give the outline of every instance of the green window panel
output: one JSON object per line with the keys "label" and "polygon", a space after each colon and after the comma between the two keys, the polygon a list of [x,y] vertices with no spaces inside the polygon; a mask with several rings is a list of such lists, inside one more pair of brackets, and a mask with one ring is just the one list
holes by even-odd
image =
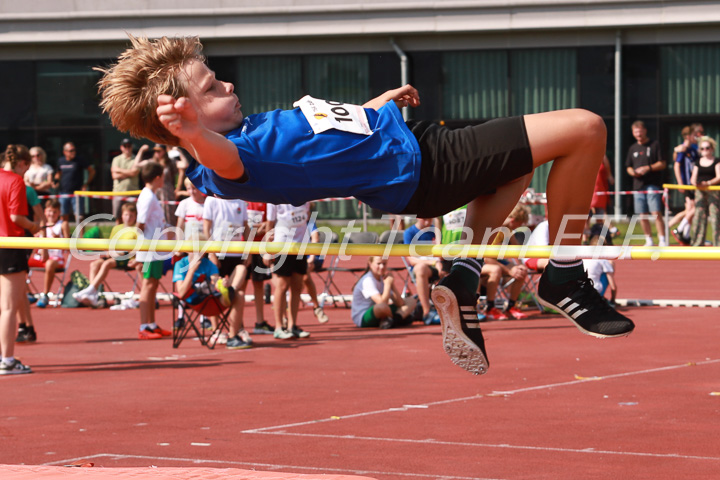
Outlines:
{"label": "green window panel", "polygon": [[519,115],[571,108],[577,106],[577,72],[576,51],[572,49],[554,49],[538,50],[520,50],[512,51],[510,56],[511,82],[512,114]]}
{"label": "green window panel", "polygon": [[305,57],[305,85],[308,94],[314,97],[327,100],[340,101],[346,103],[361,105],[369,100],[369,55],[322,55]]}
{"label": "green window panel", "polygon": [[667,114],[717,114],[720,110],[720,45],[677,45],[661,47],[660,52],[661,63],[662,113]]}
{"label": "green window panel", "polygon": [[[537,49],[535,50],[520,50],[512,51],[510,56],[512,109],[513,115],[522,115],[577,107],[577,90],[576,77],[577,73],[576,51],[572,49]],[[545,192],[547,188],[547,180],[552,162],[536,168],[530,187],[539,192]],[[541,207],[533,207],[533,213],[540,213]]]}
{"label": "green window panel", "polygon": [[237,94],[242,105],[243,113],[248,114],[260,113],[280,109],[287,109],[292,108],[292,103],[302,96],[302,62],[301,57],[284,56],[271,56],[267,57],[240,57],[237,62]]}
{"label": "green window panel", "polygon": [[508,116],[508,108],[507,51],[486,51],[484,52],[453,52],[442,54],[442,66],[444,79],[442,96],[443,100],[443,117],[447,119],[484,119]]}

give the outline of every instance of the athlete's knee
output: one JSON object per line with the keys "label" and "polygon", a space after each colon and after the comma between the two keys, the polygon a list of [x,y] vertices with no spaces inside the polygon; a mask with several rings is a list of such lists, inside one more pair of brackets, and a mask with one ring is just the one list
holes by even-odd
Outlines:
{"label": "athlete's knee", "polygon": [[607,129],[604,120],[598,115],[585,109],[576,109],[575,112],[578,130],[585,133],[586,137],[589,140],[593,142],[601,143],[604,149],[607,135]]}

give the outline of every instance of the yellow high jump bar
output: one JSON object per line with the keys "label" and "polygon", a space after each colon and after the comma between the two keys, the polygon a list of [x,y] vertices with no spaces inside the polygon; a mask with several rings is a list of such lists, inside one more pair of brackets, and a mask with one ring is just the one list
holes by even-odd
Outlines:
{"label": "yellow high jump bar", "polygon": [[698,187],[691,185],[664,184],[663,185],[663,189],[678,190],[687,190],[716,191],[720,190],[720,185],[711,186],[705,187]]}
{"label": "yellow high jump bar", "polygon": [[239,242],[154,240],[119,240],[82,238],[0,237],[0,249],[32,249],[39,248],[84,251],[108,251],[123,252],[154,251],[159,253],[182,252],[260,254],[375,256],[393,257],[399,256],[467,257],[480,258],[551,258],[565,260],[594,258],[620,260],[720,260],[720,247],[656,247],[634,246],[547,246],[485,245],[421,245],[326,243]]}

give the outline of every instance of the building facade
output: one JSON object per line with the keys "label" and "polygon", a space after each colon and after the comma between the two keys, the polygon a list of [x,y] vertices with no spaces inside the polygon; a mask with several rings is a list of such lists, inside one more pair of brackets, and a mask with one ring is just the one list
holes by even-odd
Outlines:
{"label": "building facade", "polygon": [[[0,142],[43,146],[53,165],[64,142],[72,140],[98,171],[93,190],[111,189],[110,163],[124,134],[115,130],[99,109],[96,85],[99,75],[91,67],[110,63],[128,44],[126,33],[150,36],[197,35],[202,39],[210,65],[220,77],[234,83],[245,114],[290,106],[305,94],[357,104],[408,81],[419,89],[423,105],[407,113],[409,118],[430,120],[457,127],[498,117],[577,107],[586,108],[604,117],[608,127],[608,155],[620,176],[617,189],[630,189],[623,167],[626,149],[632,142],[629,125],[636,119],[645,120],[651,138],[659,139],[669,163],[667,180],[671,180],[671,153],[682,127],[693,122],[703,122],[707,133],[717,138],[720,128],[720,1],[518,0],[393,0],[388,2],[329,0],[267,0],[263,2],[208,0],[201,4],[173,0],[79,2],[70,0],[39,0],[29,3],[1,0],[0,5]],[[353,216],[352,204],[323,205],[323,214],[330,216]],[[533,188],[544,192],[547,168],[534,176]],[[617,206],[629,214],[630,203],[618,196]]]}

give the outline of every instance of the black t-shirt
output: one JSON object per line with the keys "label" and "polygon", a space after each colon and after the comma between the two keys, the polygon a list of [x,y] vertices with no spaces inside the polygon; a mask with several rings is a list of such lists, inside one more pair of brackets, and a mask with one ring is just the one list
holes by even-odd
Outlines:
{"label": "black t-shirt", "polygon": [[[626,160],[626,167],[632,167],[636,169],[642,166],[649,166],[661,160],[659,142],[649,140],[644,144],[635,143],[629,148]],[[659,187],[663,184],[664,171],[651,171],[640,177],[633,177],[633,190],[641,190],[650,185]]]}
{"label": "black t-shirt", "polygon": [[69,161],[63,156],[58,159],[58,169],[61,173],[60,184],[59,189],[60,193],[68,194],[81,189],[84,183],[84,171],[88,169],[89,163],[80,157],[75,157],[73,161]]}

